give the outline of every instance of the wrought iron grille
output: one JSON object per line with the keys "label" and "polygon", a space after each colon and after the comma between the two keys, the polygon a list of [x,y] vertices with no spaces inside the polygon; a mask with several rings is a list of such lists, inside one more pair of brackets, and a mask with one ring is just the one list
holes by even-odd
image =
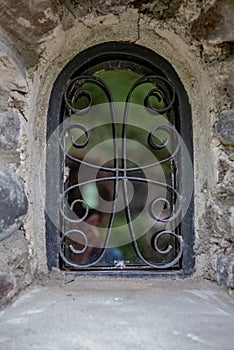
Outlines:
{"label": "wrought iron grille", "polygon": [[[47,178],[51,178],[50,167],[56,169],[57,185],[51,187],[51,181],[47,182],[47,251],[49,268],[56,265],[65,270],[150,271],[174,270],[189,274],[194,267],[193,247],[193,228],[192,181],[190,161],[192,154],[192,139],[191,128],[185,123],[191,123],[189,106],[186,94],[172,67],[163,59],[151,51],[136,45],[124,43],[108,43],[91,48],[74,60],[65,70],[67,77],[62,74],[55,85],[50,104],[49,118],[57,112],[59,123],[48,123]],[[51,211],[52,201],[58,203]],[[58,88],[60,97],[58,102]]]}

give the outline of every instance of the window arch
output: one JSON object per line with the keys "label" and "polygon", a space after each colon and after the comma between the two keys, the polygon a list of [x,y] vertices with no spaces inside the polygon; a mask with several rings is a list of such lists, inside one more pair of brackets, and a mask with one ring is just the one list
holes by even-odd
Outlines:
{"label": "window arch", "polygon": [[151,50],[135,44],[119,42],[110,42],[94,46],[80,53],[65,67],[56,80],[51,95],[48,115],[47,134],[47,150],[46,233],[48,268],[59,267],[66,270],[123,272],[127,274],[140,271],[145,274],[168,272],[180,274],[190,274],[194,266],[194,255],[193,251],[194,235],[193,221],[192,122],[190,107],[187,94],[178,76],[172,66],[163,58]]}

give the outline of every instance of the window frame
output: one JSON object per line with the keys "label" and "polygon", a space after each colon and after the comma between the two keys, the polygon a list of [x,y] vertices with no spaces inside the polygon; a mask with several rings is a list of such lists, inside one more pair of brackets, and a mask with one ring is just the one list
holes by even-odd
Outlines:
{"label": "window frame", "polygon": [[[159,70],[172,84],[177,94],[177,107],[179,110],[178,117],[175,122],[175,127],[181,136],[193,163],[193,141],[192,118],[188,96],[180,79],[172,65],[165,59],[152,50],[142,46],[127,42],[108,42],[93,46],[79,53],[66,65],[58,76],[53,86],[50,98],[47,123],[47,142],[55,129],[61,124],[61,110],[63,107],[63,97],[66,89],[67,81],[82,73],[93,66],[104,61],[118,58],[145,65],[155,71]],[[192,196],[188,209],[180,225],[184,244],[181,270],[151,270],[147,271],[141,270],[134,270],[130,271],[126,270],[88,271],[82,270],[71,272],[79,274],[101,274],[130,276],[149,275],[169,275],[188,276],[193,273],[195,265],[195,256],[193,248],[195,236],[194,231],[194,196]],[[61,189],[61,172],[59,156],[56,155],[52,157],[50,153],[50,146],[47,145],[46,178],[46,206],[53,207],[53,203],[57,202],[57,194]],[[59,268],[59,260],[60,232],[50,220],[45,210],[46,241],[47,259],[48,269]],[[188,182],[188,175],[184,158],[182,156],[179,171],[179,176],[183,185],[180,191],[183,197],[183,190]],[[51,178],[50,171],[51,168],[56,169],[56,177]],[[59,214],[55,207],[53,215],[57,218]]]}

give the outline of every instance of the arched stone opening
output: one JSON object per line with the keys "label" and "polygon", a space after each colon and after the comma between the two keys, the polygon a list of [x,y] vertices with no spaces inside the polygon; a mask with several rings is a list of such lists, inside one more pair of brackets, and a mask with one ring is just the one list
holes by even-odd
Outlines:
{"label": "arched stone opening", "polygon": [[[54,85],[49,106],[47,129],[47,202],[46,206],[47,228],[47,255],[50,269],[59,266],[59,251],[60,253],[60,265],[66,261],[67,268],[98,268],[100,260],[100,268],[111,267],[116,270],[117,260],[113,258],[113,262],[105,262],[105,256],[115,249],[107,247],[112,239],[122,258],[122,268],[125,264],[127,269],[142,269],[141,264],[133,262],[140,259],[145,267],[161,270],[173,268],[177,270],[181,269],[183,275],[190,274],[194,268],[194,254],[193,249],[194,237],[193,171],[192,166],[193,152],[191,112],[186,92],[171,64],[152,51],[142,46],[122,42],[111,42],[91,47],[77,55],[61,72]],[[155,159],[152,165],[141,165],[142,160],[138,159],[140,169],[160,168],[168,180],[161,178],[155,185],[166,189],[165,198],[160,198],[158,187],[155,193],[156,198],[152,197],[153,188],[148,188],[148,208],[143,212],[130,213],[130,207],[135,208],[138,200],[143,201],[143,192],[136,193],[131,206],[118,203],[125,208],[129,229],[123,223],[125,213],[119,218],[114,203],[104,237],[103,246],[90,246],[88,240],[94,240],[88,231],[101,236],[102,228],[95,222],[95,232],[90,223],[86,233],[84,224],[96,215],[101,218],[106,215],[101,209],[90,208],[83,219],[79,219],[79,214],[76,209],[77,220],[73,219],[56,205],[62,199],[69,202],[69,192],[74,186],[81,187],[80,181],[68,189],[67,184],[75,181],[71,177],[71,171],[79,167],[85,164],[90,168],[85,177],[84,181],[94,166],[82,160],[85,155],[74,148],[59,155],[61,132],[56,131],[62,122],[66,123],[70,115],[69,130],[78,126],[85,130],[89,112],[96,104],[100,109],[105,99],[104,94],[108,99],[110,108],[113,104],[112,124],[113,136],[111,131],[105,130],[108,120],[104,121],[93,119],[96,114],[106,113],[102,111],[95,111],[91,121],[90,132],[94,138],[100,138],[99,133],[108,134],[107,138],[119,139],[123,133],[117,128],[126,129],[138,125],[138,132],[132,130],[131,139],[154,152]],[[83,255],[78,251],[76,256],[77,264],[64,256],[63,250],[69,251],[70,247],[63,247],[68,236],[79,232],[88,244],[82,250]],[[147,127],[147,110],[149,123],[155,132],[160,129],[172,133],[180,133],[168,136],[168,149],[165,142],[165,136],[160,142],[166,146],[157,147],[147,141],[152,133],[150,129],[142,139],[141,130]],[[130,181],[130,169],[127,163],[131,162],[126,148],[123,156],[113,156],[116,170],[119,175],[115,174],[115,182],[122,178]],[[131,117],[124,113],[124,119],[130,117],[131,121],[128,125],[121,121],[119,107],[115,112],[115,103],[129,104],[130,108],[132,103],[131,96],[135,89],[139,89],[135,99],[134,115]],[[150,222],[149,211],[152,203],[164,202],[164,208],[160,214],[151,214],[152,220],[151,227],[139,229],[140,222]],[[80,265],[78,261],[81,254],[81,261],[86,250],[95,251],[98,258]],[[94,152],[90,148],[87,157],[97,157],[97,149],[103,141],[99,140]],[[116,242],[117,236],[124,235],[123,241],[127,241],[128,234],[131,238],[131,243]],[[77,148],[84,148],[92,142],[87,128],[88,141]],[[164,240],[163,249],[152,245],[158,235],[159,246]],[[81,100],[81,109],[72,107],[67,98],[77,105]],[[72,199],[77,207],[77,201],[87,204],[84,199],[76,197]],[[122,225],[118,230],[113,227],[115,220]],[[127,133],[120,141],[125,144],[128,140]],[[113,173],[113,166],[101,169]],[[150,179],[145,172],[146,181],[154,181],[149,173]],[[99,158],[108,151],[102,148]],[[150,187],[150,183],[146,184],[142,182],[141,187]],[[169,152],[166,156],[162,154],[163,148]],[[126,175],[120,170],[126,165]],[[120,195],[121,190],[117,188],[115,196]],[[62,171],[64,155],[66,167]],[[165,241],[165,236],[170,237],[170,243]],[[98,129],[93,128],[96,123],[100,124]],[[144,179],[136,177],[136,183]],[[151,250],[151,256],[146,259],[143,255],[148,256]],[[139,223],[134,229],[134,221]],[[135,215],[142,215],[141,220]],[[89,211],[93,212],[89,219]],[[152,98],[156,104],[154,108]],[[78,120],[74,125],[74,118]],[[166,217],[160,221],[159,217]],[[73,212],[73,203],[70,208]],[[118,151],[115,147],[114,154]],[[148,158],[146,152],[144,158]],[[132,214],[135,218],[132,222]],[[138,122],[137,113],[140,118]],[[67,176],[66,180],[61,179]]]}
{"label": "arched stone opening", "polygon": [[[42,157],[46,144],[46,121],[50,94],[56,78],[68,62],[78,53],[91,46],[108,41],[128,41],[150,48],[171,63],[187,91],[193,118],[195,184],[195,230],[196,274],[233,287],[233,220],[232,187],[233,137],[225,125],[231,130],[233,111],[232,75],[233,65],[233,40],[227,20],[222,22],[225,27],[220,35],[218,28],[210,27],[206,18],[212,18],[214,11],[224,18],[232,12],[233,6],[224,0],[217,6],[210,0],[205,4],[195,1],[170,2],[167,8],[164,3],[155,9],[152,3],[120,2],[111,9],[103,3],[95,6],[88,3],[81,11],[78,5],[74,11],[74,2],[70,1],[59,5],[52,1],[42,2],[42,8],[31,6],[29,12],[24,1],[25,13],[19,12],[19,28],[10,27],[9,12],[4,10],[8,6],[15,8],[12,4],[3,3],[3,13],[1,36],[1,60],[6,74],[1,76],[1,113],[11,112],[16,124],[20,118],[19,136],[15,135],[12,150],[7,150],[1,145],[2,165],[16,171],[18,176],[23,178],[28,199],[28,214],[20,231],[3,241],[3,258],[6,262],[12,260],[8,253],[8,247],[14,245],[22,247],[23,255],[16,253],[22,262],[20,269],[25,271],[21,281],[16,273],[19,287],[29,284],[35,271],[47,273],[44,220],[45,184],[45,161]],[[17,271],[19,264],[15,262],[5,265],[7,273]],[[40,30],[30,30],[30,20],[35,20],[34,27],[41,26]],[[41,192],[38,196],[39,173],[40,175]],[[198,27],[206,28],[203,32],[197,32]],[[27,16],[34,11],[38,16]],[[9,120],[3,116],[2,121],[7,120],[7,124]]]}

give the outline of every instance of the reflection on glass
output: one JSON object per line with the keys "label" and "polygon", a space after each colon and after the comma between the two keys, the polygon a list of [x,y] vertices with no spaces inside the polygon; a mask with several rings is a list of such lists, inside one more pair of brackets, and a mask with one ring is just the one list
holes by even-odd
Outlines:
{"label": "reflection on glass", "polygon": [[[63,222],[65,232],[69,232],[66,237],[64,250],[66,256],[69,260],[84,266],[98,261],[95,266],[106,266],[129,267],[143,264],[136,251],[133,244],[135,240],[144,259],[153,263],[165,263],[172,260],[176,248],[174,237],[168,234],[160,234],[168,228],[168,219],[172,214],[174,198],[174,194],[169,191],[167,185],[174,187],[175,175],[175,166],[172,160],[167,160],[173,152],[173,140],[166,142],[168,135],[166,130],[160,129],[152,133],[157,125],[169,125],[167,113],[160,115],[152,115],[143,107],[147,92],[154,87],[152,83],[147,83],[139,87],[134,91],[129,108],[127,123],[123,123],[125,104],[121,102],[126,100],[127,95],[133,83],[142,76],[138,73],[122,69],[96,71],[96,76],[104,80],[109,87],[113,96],[116,119],[116,127],[118,156],[116,160],[113,145],[113,126],[110,122],[110,114],[108,102],[104,93],[100,88],[88,83],[83,84],[82,89],[89,91],[92,97],[92,109],[84,115],[73,114],[70,119],[75,124],[85,125],[90,138],[84,148],[78,145],[85,145],[87,136],[84,129],[78,127],[70,129],[66,134],[64,140],[64,146],[69,156],[64,159],[64,187],[66,195],[64,206],[64,211],[69,220]],[[165,103],[163,96],[158,91],[148,98],[151,105],[158,109],[163,108]],[[88,107],[90,101],[85,94],[78,100],[74,94],[72,101],[74,107],[81,110]],[[126,126],[125,142],[121,139]],[[116,168],[118,168],[118,178],[116,178]],[[156,163],[152,168],[146,166]],[[123,154],[123,146],[127,150]],[[134,236],[130,232],[131,225]],[[109,231],[108,243],[106,240]]]}

